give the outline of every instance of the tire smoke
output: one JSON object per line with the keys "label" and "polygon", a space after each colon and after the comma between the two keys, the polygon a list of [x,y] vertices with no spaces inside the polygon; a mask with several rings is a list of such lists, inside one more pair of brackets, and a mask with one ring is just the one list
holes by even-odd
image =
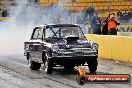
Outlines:
{"label": "tire smoke", "polygon": [[13,19],[9,21],[1,21],[0,24],[0,55],[6,55],[19,54],[23,54],[24,42],[29,40],[32,32],[32,30],[36,25],[53,24],[61,24],[59,23],[65,24],[70,23],[77,24],[83,18],[85,14],[83,12],[81,13],[75,13],[71,12],[63,7],[62,8],[62,4],[67,2],[67,0],[61,0],[56,4],[49,4],[45,7],[38,5],[34,3],[29,2],[29,0],[16,0],[16,6],[12,7],[14,6],[8,7],[12,10],[9,11],[10,15],[10,19]]}

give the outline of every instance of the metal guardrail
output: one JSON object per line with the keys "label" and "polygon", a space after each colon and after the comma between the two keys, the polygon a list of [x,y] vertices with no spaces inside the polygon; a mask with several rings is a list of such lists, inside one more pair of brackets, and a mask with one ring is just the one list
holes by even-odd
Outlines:
{"label": "metal guardrail", "polygon": [[132,24],[127,24],[129,25],[120,25],[118,29],[122,32],[132,32]]}

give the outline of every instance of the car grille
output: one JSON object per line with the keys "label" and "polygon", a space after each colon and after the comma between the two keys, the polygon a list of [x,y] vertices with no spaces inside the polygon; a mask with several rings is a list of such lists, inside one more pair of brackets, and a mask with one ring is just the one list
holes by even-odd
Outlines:
{"label": "car grille", "polygon": [[82,53],[83,52],[88,52],[93,50],[90,48],[73,48],[71,49],[59,49],[58,53],[59,52],[78,52]]}
{"label": "car grille", "polygon": [[94,51],[90,48],[78,48],[80,49],[76,48],[74,49],[61,49],[56,53],[54,53],[54,56],[86,56],[97,55],[97,51]]}

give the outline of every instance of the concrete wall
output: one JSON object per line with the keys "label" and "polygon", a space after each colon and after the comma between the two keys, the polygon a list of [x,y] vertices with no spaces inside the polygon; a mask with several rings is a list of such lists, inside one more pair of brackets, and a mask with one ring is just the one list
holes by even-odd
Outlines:
{"label": "concrete wall", "polygon": [[88,34],[87,33],[86,38],[94,41],[98,43],[99,45],[99,57],[102,58],[107,59],[120,60],[118,61],[132,62],[132,37],[122,36],[118,36],[102,35],[98,35]]}

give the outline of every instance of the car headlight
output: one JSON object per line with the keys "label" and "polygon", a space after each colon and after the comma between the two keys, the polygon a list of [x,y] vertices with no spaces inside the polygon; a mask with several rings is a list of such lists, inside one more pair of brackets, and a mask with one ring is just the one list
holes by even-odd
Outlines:
{"label": "car headlight", "polygon": [[92,49],[95,51],[99,50],[98,49],[98,44],[94,43],[92,45]]}
{"label": "car headlight", "polygon": [[59,50],[59,46],[57,45],[53,45],[52,47],[52,51],[55,52],[57,52]]}

